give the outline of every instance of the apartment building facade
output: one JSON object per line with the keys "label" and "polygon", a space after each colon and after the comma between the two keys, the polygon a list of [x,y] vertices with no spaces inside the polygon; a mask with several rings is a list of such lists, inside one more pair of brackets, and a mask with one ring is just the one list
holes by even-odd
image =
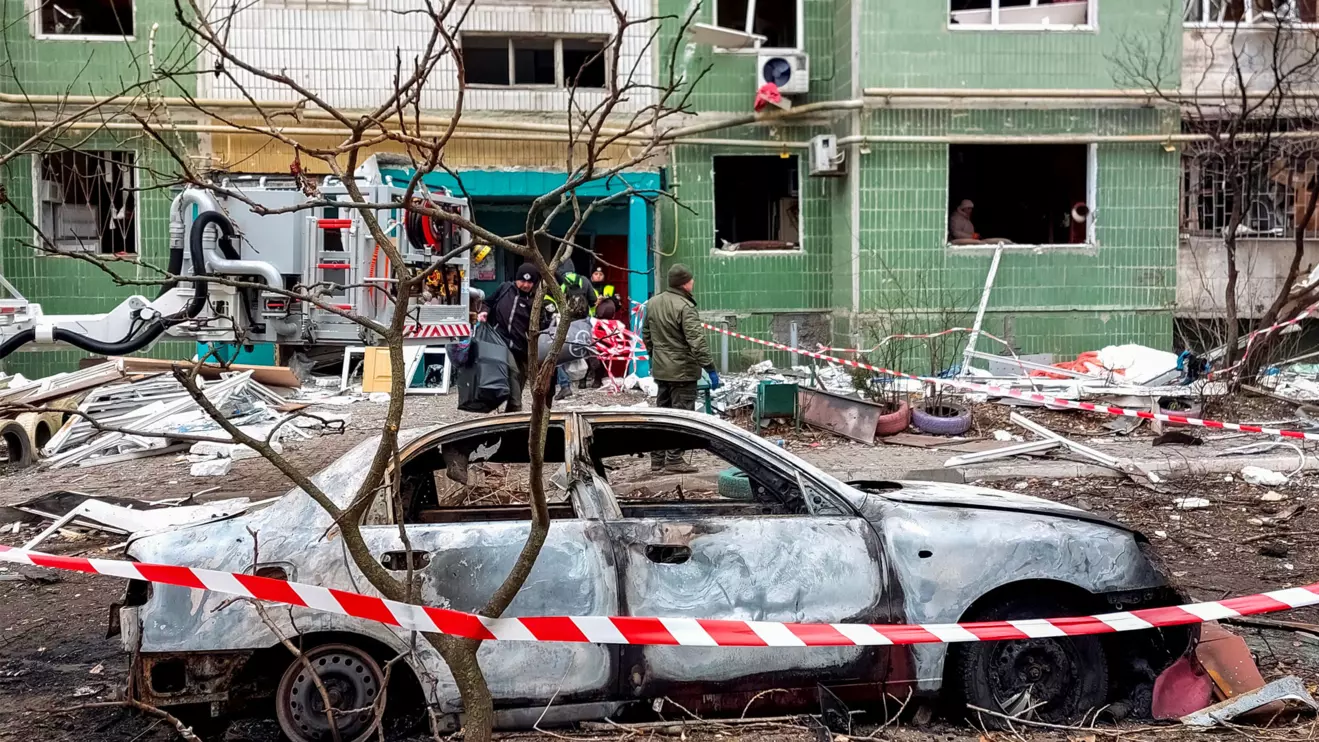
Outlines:
{"label": "apartment building facade", "polygon": [[[1211,219],[1200,219],[1200,189],[1191,189],[1178,106],[1127,93],[1150,75],[1164,86],[1228,85],[1221,45],[1241,44],[1272,2],[1301,28],[1311,23],[1309,0],[939,0],[917,3],[877,0],[622,0],[626,17],[664,19],[628,28],[616,64],[595,55],[617,29],[611,5],[598,1],[484,0],[467,10],[458,39],[466,61],[465,118],[545,124],[565,121],[570,97],[587,110],[619,76],[642,84],[617,107],[620,119],[650,104],[670,73],[684,81],[688,107],[664,156],[579,194],[589,202],[628,186],[650,193],[610,202],[590,218],[577,242],[609,265],[609,278],[629,299],[642,301],[663,284],[663,271],[679,260],[696,269],[699,306],[709,319],[763,338],[835,345],[864,345],[885,327],[914,330],[966,323],[999,253],[985,327],[1023,350],[1071,354],[1118,341],[1170,347],[1177,316],[1212,316],[1217,310],[1190,276],[1218,278]],[[25,95],[115,95],[164,55],[194,55],[197,74],[176,76],[170,90],[209,100],[295,102],[295,92],[194,48],[163,0],[116,1],[113,26],[70,0],[30,13],[31,0],[3,0],[7,14],[27,20],[5,26],[12,54],[1,84],[12,113]],[[284,72],[337,107],[352,111],[378,104],[399,69],[425,46],[429,33],[404,0],[264,0],[222,12],[229,50],[261,69]],[[16,157],[4,166],[8,195],[46,217],[70,249],[133,253],[163,263],[169,191],[147,187],[177,169],[159,145],[128,123],[85,139],[63,132],[78,151]],[[478,222],[503,235],[521,232],[530,200],[564,181],[564,142],[551,135],[466,130],[445,149],[451,173],[428,173],[426,182],[470,195]],[[33,253],[26,241],[32,230],[7,213],[1,222],[0,271],[49,312],[102,311],[131,292],[79,260]],[[268,136],[211,130],[186,142],[198,164],[237,180],[288,176],[294,152]],[[457,105],[457,68],[449,57],[436,66],[417,108],[440,119]],[[473,270],[476,285],[490,289],[514,268],[515,256],[499,255]],[[773,80],[792,106],[751,115],[758,90]],[[972,239],[956,239],[949,222],[962,202],[971,202]],[[62,351],[7,365],[47,370],[78,356]],[[1281,255],[1284,235],[1260,234],[1259,254]],[[734,363],[760,358],[760,350],[734,344]],[[31,133],[11,126],[0,133],[14,147]],[[1263,269],[1245,284],[1263,292],[1269,279]],[[296,167],[320,175],[323,165],[304,159]]]}

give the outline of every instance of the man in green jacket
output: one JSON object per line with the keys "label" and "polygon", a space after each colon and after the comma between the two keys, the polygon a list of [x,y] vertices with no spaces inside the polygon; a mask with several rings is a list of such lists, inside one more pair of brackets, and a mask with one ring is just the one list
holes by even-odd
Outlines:
{"label": "man in green jacket", "polygon": [[[694,411],[697,397],[697,385],[703,369],[709,374],[711,390],[719,387],[720,382],[692,294],[694,283],[693,273],[684,265],[675,263],[668,272],[666,290],[646,302],[642,336],[649,355],[652,376],[658,385],[657,407]],[[672,473],[696,473],[696,469],[683,461],[682,450],[652,452],[652,471],[666,471]]]}

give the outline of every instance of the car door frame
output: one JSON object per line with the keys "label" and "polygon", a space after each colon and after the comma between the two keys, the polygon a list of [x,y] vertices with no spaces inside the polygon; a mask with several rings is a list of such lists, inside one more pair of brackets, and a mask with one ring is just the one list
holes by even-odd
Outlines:
{"label": "car door frame", "polygon": [[[621,602],[616,592],[621,583],[614,557],[612,540],[601,514],[601,493],[590,477],[583,479],[579,476],[583,470],[594,476],[588,467],[583,469],[582,448],[579,430],[582,420],[575,412],[551,415],[548,425],[562,425],[564,432],[564,463],[568,494],[576,516],[572,521],[582,523],[585,529],[599,529],[601,537],[587,539],[588,544],[601,544],[603,562],[611,567],[614,574],[606,577],[606,587],[615,591],[615,607],[621,610]],[[402,449],[397,458],[388,465],[385,481],[392,487],[394,482],[395,466],[402,466],[420,454],[442,446],[448,441],[507,431],[529,426],[531,416],[523,415],[506,419],[473,421],[469,423],[443,427],[417,438]],[[589,693],[579,693],[572,703],[555,705],[593,707],[600,702],[615,700],[621,671],[620,648],[616,645],[603,645],[609,665],[606,680]],[[390,492],[383,491],[364,517],[363,526],[372,529],[397,529],[402,519],[402,513],[396,512],[395,499]],[[463,522],[448,523],[403,523],[410,534],[416,529],[459,527]],[[531,706],[495,697],[496,708],[518,708]],[[535,707],[544,706],[545,699],[530,699]],[[484,524],[490,521],[470,521],[472,525]],[[589,709],[584,714],[589,717],[597,713]],[[373,558],[379,560],[382,555],[373,551]],[[382,507],[376,507],[381,500],[386,504]]]}
{"label": "car door frame", "polygon": [[[725,446],[743,451],[753,458],[763,461],[780,475],[797,482],[806,509],[805,513],[759,517],[808,518],[840,518],[859,521],[857,525],[873,538],[866,538],[872,566],[879,581],[885,584],[887,567],[882,535],[826,482],[784,457],[779,449],[766,445],[762,452],[751,441],[743,440],[715,426],[702,426],[699,421],[674,416],[660,420],[630,421],[620,418],[596,417],[584,412],[582,451],[592,463],[592,474],[596,476],[590,451],[591,437],[596,425],[625,425],[629,422],[656,427],[668,427],[706,438],[718,438]],[[625,614],[631,615],[625,583],[629,578],[628,544],[623,542],[620,529],[621,521],[635,521],[647,519],[626,517],[612,487],[606,483],[599,496],[609,501],[603,507],[608,514],[618,567],[620,606]],[[621,656],[620,694],[631,695],[653,688],[645,676],[645,647],[626,646]],[[753,674],[726,681],[728,687],[714,688],[695,682],[663,690],[684,693],[698,693],[702,696],[728,694],[739,696],[751,691],[757,681]],[[888,648],[872,647],[862,651],[874,669],[873,676],[842,683],[868,686],[884,682],[892,665]],[[874,619],[882,620],[901,610],[884,590],[874,608]],[[821,514],[826,498],[836,512]],[[705,516],[737,518],[757,516],[750,514],[744,516]],[[683,517],[700,518],[699,513]],[[814,500],[807,489],[814,491]],[[751,651],[775,651],[755,649]]]}

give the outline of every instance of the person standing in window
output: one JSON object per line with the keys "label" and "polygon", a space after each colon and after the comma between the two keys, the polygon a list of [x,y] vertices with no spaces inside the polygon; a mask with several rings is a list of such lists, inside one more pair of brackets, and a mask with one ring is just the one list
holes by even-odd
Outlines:
{"label": "person standing in window", "polygon": [[[643,329],[643,341],[650,354],[651,373],[658,386],[657,407],[691,411],[695,409],[698,385],[703,368],[709,376],[711,389],[719,388],[720,383],[693,296],[694,276],[688,267],[675,263],[667,273],[667,290],[646,302]],[[684,461],[682,450],[652,452],[652,471],[665,471],[671,473],[695,473],[696,469]]]}

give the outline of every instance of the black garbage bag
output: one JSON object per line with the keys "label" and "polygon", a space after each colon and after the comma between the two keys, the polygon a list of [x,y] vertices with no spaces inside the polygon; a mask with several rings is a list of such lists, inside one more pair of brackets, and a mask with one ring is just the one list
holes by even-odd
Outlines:
{"label": "black garbage bag", "polygon": [[480,323],[474,329],[465,363],[459,366],[455,378],[458,394],[458,409],[463,411],[485,413],[492,412],[510,399],[512,384],[511,379],[514,372],[514,361],[506,342],[497,329],[487,323]]}

